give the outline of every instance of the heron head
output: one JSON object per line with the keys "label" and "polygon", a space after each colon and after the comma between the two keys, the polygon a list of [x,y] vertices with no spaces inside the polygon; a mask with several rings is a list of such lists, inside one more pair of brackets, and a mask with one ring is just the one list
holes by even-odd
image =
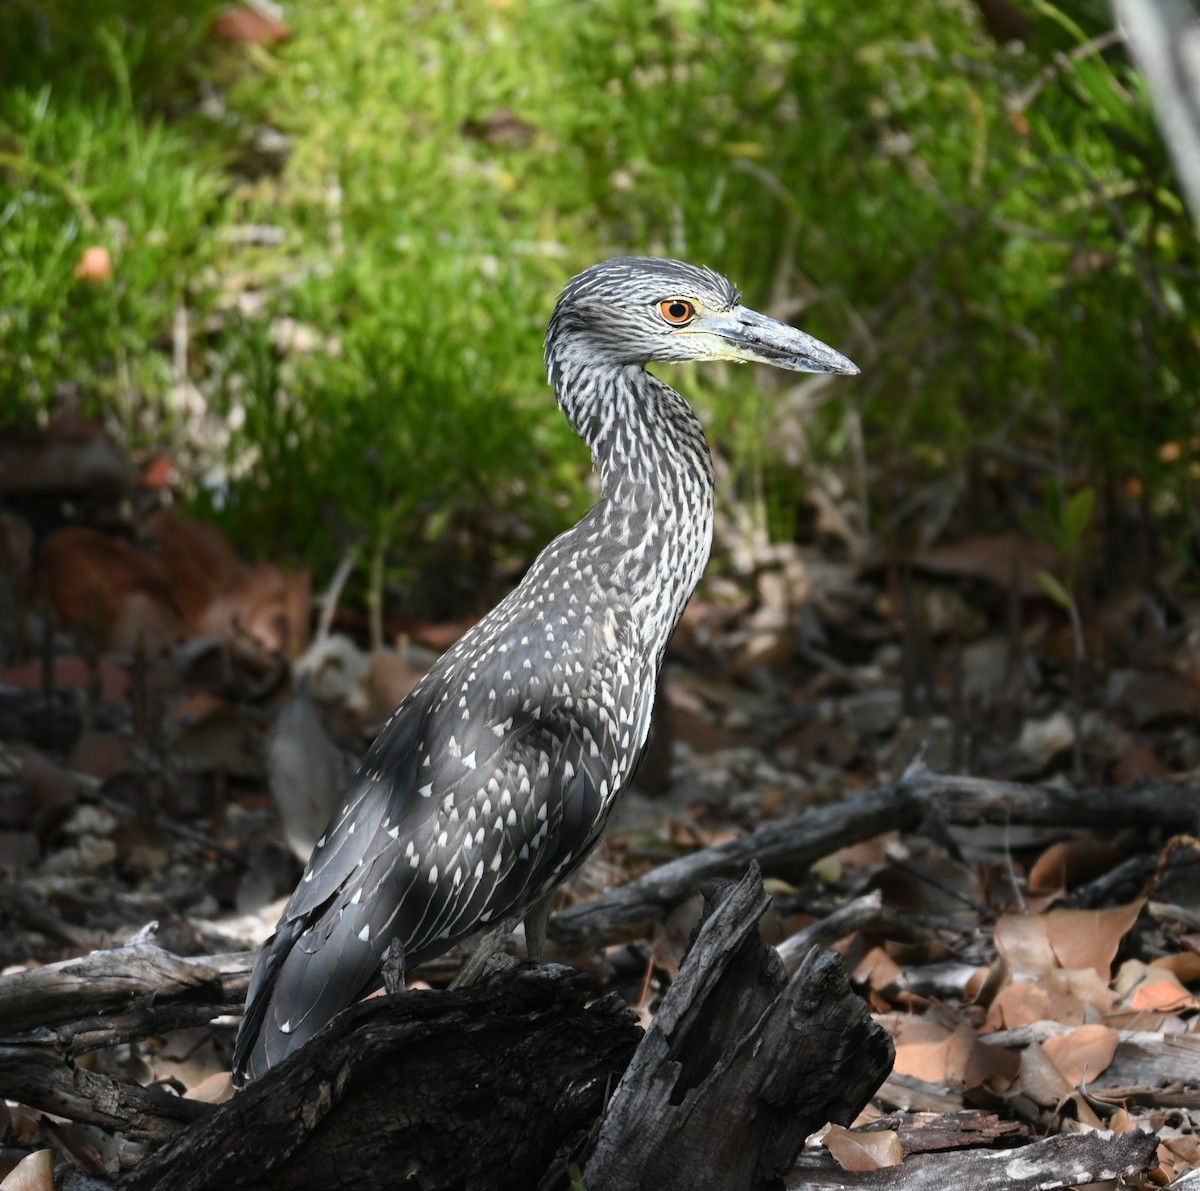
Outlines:
{"label": "heron head", "polygon": [[547,334],[547,353],[553,346],[578,357],[578,362],[624,365],[701,360],[754,361],[798,372],[855,374],[860,370],[846,357],[806,333],[742,306],[737,289],[719,273],[675,260],[644,257],[622,257],[601,263],[574,277],[561,295]]}

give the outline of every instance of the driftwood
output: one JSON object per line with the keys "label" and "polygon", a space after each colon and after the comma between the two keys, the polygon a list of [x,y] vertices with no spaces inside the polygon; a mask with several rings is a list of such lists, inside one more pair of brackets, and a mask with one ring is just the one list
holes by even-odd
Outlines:
{"label": "driftwood", "polygon": [[1080,790],[940,775],[919,768],[893,783],[838,803],[814,808],[787,822],[768,824],[736,839],[674,860],[592,901],[568,908],[551,919],[547,938],[565,954],[581,954],[608,945],[646,936],[673,908],[714,877],[738,876],[755,859],[768,875],[801,880],[815,862],[841,848],[895,830],[915,830],[929,817],[954,824],[1011,823],[1105,827],[1135,827],[1144,831],[1147,825],[1195,833],[1200,825],[1200,788],[1163,785],[1134,788]]}
{"label": "driftwood", "polygon": [[617,993],[589,1004],[591,978],[558,966],[534,967],[499,958],[475,987],[451,992],[409,992],[365,1001],[339,1016],[307,1046],[232,1100],[215,1107],[107,1079],[74,1064],[81,1051],[224,1012],[244,986],[248,955],[189,960],[169,956],[141,936],[132,945],[0,980],[0,999],[12,1023],[27,1027],[1,1039],[0,1093],[24,1103],[160,1145],[116,1184],[127,1191],[151,1189],[374,1187],[520,1189],[564,1187],[569,1164],[582,1161],[609,1094],[622,1081],[586,1176],[589,1189],[687,1185],[733,1191],[765,1185],[788,1169],[808,1134],[827,1120],[850,1121],[890,1069],[892,1043],[851,990],[839,957],[814,951],[790,983],[778,954],[759,940],[758,921],[769,903],[756,866],[737,888],[709,890],[708,915],[632,1064],[641,1030]]}
{"label": "driftwood", "polygon": [[1151,1133],[1137,1131],[1125,1134],[1093,1133],[1054,1136],[1016,1149],[963,1151],[913,1156],[900,1165],[859,1173],[828,1169],[792,1173],[785,1185],[791,1191],[944,1191],[948,1188],[969,1188],[973,1191],[1044,1191],[1081,1184],[1104,1182],[1147,1172],[1157,1167],[1157,1136]]}
{"label": "driftwood", "polygon": [[807,1136],[828,1121],[850,1124],[891,1069],[895,1052],[889,1035],[871,1019],[865,1003],[853,994],[840,957],[813,949],[790,982],[777,952],[762,942],[756,925],[769,904],[756,864],[747,876],[703,924],[674,983],[655,1016],[605,1116],[594,1155],[586,1167],[586,1186],[602,1191],[640,1191],[646,1187],[701,1186],[710,1191],[746,1191],[771,1186],[790,1169]]}

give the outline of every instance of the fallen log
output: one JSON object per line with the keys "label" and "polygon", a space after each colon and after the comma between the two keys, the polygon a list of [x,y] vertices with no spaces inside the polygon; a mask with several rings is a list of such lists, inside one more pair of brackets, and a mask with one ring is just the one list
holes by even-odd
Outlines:
{"label": "fallen log", "polygon": [[[235,1012],[244,992],[251,955],[176,958],[140,937],[124,947],[0,978],[0,1096],[141,1140],[151,1152],[117,1185],[132,1187],[318,1187],[392,1185],[401,1177],[414,1187],[563,1188],[566,1168],[588,1158],[587,1139],[603,1118],[601,1142],[586,1171],[590,1191],[649,1185],[756,1186],[783,1175],[805,1133],[829,1120],[847,1121],[883,1078],[866,1062],[858,1073],[838,1045],[875,1047],[862,1012],[833,959],[801,948],[892,912],[866,898],[789,943],[789,967],[800,967],[790,983],[777,954],[759,942],[756,924],[767,899],[752,874],[729,896],[710,893],[708,918],[632,1065],[637,1029],[615,996],[589,1005],[588,979],[562,969],[499,965],[477,988],[453,993],[406,993],[355,1006],[295,1058],[228,1104],[213,1109],[88,1072],[74,1062],[83,1053]],[[918,772],[892,785],[674,862],[552,922],[551,933],[583,947],[641,931],[715,875],[742,872],[755,852],[780,876],[796,875],[837,847],[895,828],[915,828],[928,819],[1110,826],[1153,823],[1162,830],[1194,830],[1200,813],[1197,790],[1170,786],[1079,792]],[[942,1089],[920,1089],[903,1101],[945,1111],[962,1100]],[[628,1068],[620,1093],[604,1117],[604,1099]],[[743,1121],[729,1106],[747,1104],[756,1111]]]}
{"label": "fallen log", "polygon": [[866,1005],[852,990],[839,956],[812,949],[790,982],[778,953],[759,938],[758,923],[769,902],[756,864],[747,875],[733,890],[706,894],[707,913],[680,972],[656,1014],[606,1113],[595,1151],[586,1168],[586,1186],[597,1191],[637,1191],[649,1187],[703,1187],[710,1191],[747,1191],[772,1186],[793,1164],[807,1136],[829,1121],[851,1123],[891,1069],[895,1052],[889,1035],[871,1019]]}

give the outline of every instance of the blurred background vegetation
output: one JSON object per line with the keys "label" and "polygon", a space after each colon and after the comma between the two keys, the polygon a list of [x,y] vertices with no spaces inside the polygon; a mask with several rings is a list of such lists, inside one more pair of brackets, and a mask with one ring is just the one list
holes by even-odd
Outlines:
{"label": "blurred background vegetation", "polygon": [[[189,508],[219,520],[247,552],[311,562],[320,583],[348,546],[359,545],[414,609],[445,615],[478,603],[588,503],[587,458],[556,410],[541,373],[541,336],[565,278],[603,256],[630,252],[678,255],[728,272],[752,305],[799,324],[857,360],[863,377],[834,387],[733,368],[670,372],[706,418],[725,474],[724,495],[762,533],[786,540],[812,531],[814,493],[843,508],[866,547],[897,557],[949,531],[1007,527],[1052,492],[1093,488],[1110,555],[1194,554],[1200,287],[1197,244],[1139,80],[1100,0],[929,0],[855,6],[840,0],[461,0],[457,4],[296,0],[285,8],[286,38],[246,39],[215,0],[0,0],[0,423],[43,423],[67,411],[97,418],[141,458],[170,455]],[[106,248],[112,274],[79,267],[87,247]]]}

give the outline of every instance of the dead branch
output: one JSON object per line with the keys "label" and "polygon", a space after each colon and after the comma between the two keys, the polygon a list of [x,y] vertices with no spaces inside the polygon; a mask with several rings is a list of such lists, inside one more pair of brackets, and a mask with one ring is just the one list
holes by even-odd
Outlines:
{"label": "dead branch", "polygon": [[65,1117],[121,1131],[135,1138],[163,1141],[203,1113],[207,1106],[155,1089],[119,1082],[75,1064],[75,1057],[91,1049],[146,1037],[158,1031],[207,1022],[224,1012],[236,1011],[244,997],[252,956],[248,953],[182,959],[149,942],[150,931],[144,931],[124,946],[0,977],[0,1097]]}
{"label": "dead branch", "polygon": [[1198,227],[1200,223],[1200,116],[1200,88],[1195,63],[1196,46],[1200,39],[1200,26],[1195,7],[1186,0],[1117,0],[1115,6],[1118,18],[1127,35],[1133,56],[1148,81],[1155,104],[1155,113]]}
{"label": "dead branch", "polygon": [[210,1106],[156,1089],[120,1082],[67,1062],[51,1048],[40,1046],[0,1045],[0,1096],[67,1118],[117,1130],[133,1138],[164,1141],[186,1124],[203,1115]]}
{"label": "dead branch", "polygon": [[739,874],[756,858],[765,873],[799,880],[816,861],[842,847],[894,830],[914,830],[929,816],[954,824],[973,825],[983,822],[1104,827],[1148,827],[1195,831],[1200,819],[1200,788],[1168,785],[1081,790],[933,774],[924,770],[840,803],[813,808],[787,822],[765,825],[735,840],[674,860],[592,901],[568,908],[551,919],[547,937],[566,954],[579,954],[649,934],[652,925],[712,878]]}
{"label": "dead branch", "polygon": [[7,1034],[126,1008],[142,997],[223,1005],[244,999],[253,953],[243,953],[185,958],[171,954],[149,941],[149,932],[144,931],[123,946],[0,977],[0,1028]]}

